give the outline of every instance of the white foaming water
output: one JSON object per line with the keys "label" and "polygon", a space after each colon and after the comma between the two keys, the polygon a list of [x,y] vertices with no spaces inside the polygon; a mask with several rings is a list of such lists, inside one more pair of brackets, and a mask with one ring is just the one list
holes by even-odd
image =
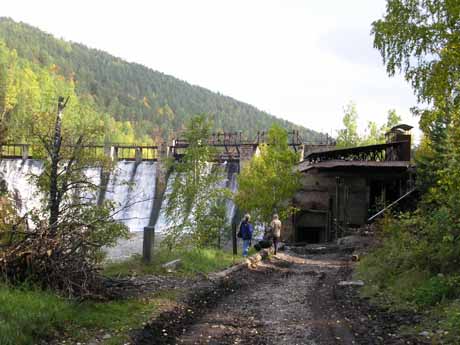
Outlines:
{"label": "white foaming water", "polygon": [[[89,168],[85,170],[85,175],[91,183],[95,186],[100,186],[101,180],[101,168]],[[89,191],[85,197],[89,199],[90,202],[96,204],[97,202],[98,192],[99,194],[98,188],[94,188],[96,189]]]}
{"label": "white foaming water", "polygon": [[[114,202],[118,212],[113,217],[122,222],[128,227],[131,232],[131,238],[126,240],[119,240],[116,246],[105,249],[107,261],[118,261],[127,259],[133,255],[142,253],[143,230],[149,223],[155,192],[156,163],[152,162],[142,162],[138,164],[134,162],[118,161],[115,171],[110,175],[105,198]],[[156,236],[156,243],[158,243],[158,236]]]}
{"label": "white foaming water", "polygon": [[121,220],[133,231],[142,231],[144,227],[148,225],[152,209],[155,191],[156,163],[150,162],[142,162],[131,172],[130,181],[124,205],[128,207],[123,210]]}
{"label": "white foaming water", "polygon": [[133,162],[122,161],[117,163],[116,169],[110,176],[106,195],[106,199],[113,201],[116,207],[116,211],[114,218],[124,223],[133,232],[142,231],[144,227],[148,225],[149,221],[154,197],[155,189],[156,163],[152,162],[142,162],[138,164]]}
{"label": "white foaming water", "polygon": [[[231,224],[236,210],[236,206],[233,200],[229,198],[226,202],[226,213],[228,224]],[[237,182],[237,173],[235,172],[230,174],[232,175],[231,176],[227,184],[227,188],[229,188],[233,194],[235,194],[237,190],[238,187]]]}
{"label": "white foaming water", "polygon": [[[148,225],[151,211],[155,188],[156,163],[150,162],[143,162],[139,164],[133,162],[119,161],[109,179],[108,190],[105,198],[115,202],[118,211],[114,218],[124,223],[132,232],[142,231],[144,226]],[[39,176],[43,170],[43,163],[38,160],[2,159],[0,163],[0,178],[4,180],[10,193],[16,202],[20,214],[23,215],[33,210],[41,208],[41,197],[31,176]],[[89,168],[84,172],[93,184],[100,185],[100,168]],[[96,203],[98,191],[88,193],[87,197]]]}
{"label": "white foaming water", "polygon": [[34,209],[39,209],[41,206],[41,197],[37,188],[33,180],[33,176],[39,176],[43,170],[43,163],[38,160],[33,160],[29,159],[24,161],[13,159],[14,160],[5,159],[0,161],[0,178],[4,180],[6,183],[8,190],[14,199],[18,208],[20,216],[22,216]]}
{"label": "white foaming water", "polygon": [[[116,248],[107,248],[108,258],[117,260],[128,257],[133,254],[142,252],[142,236],[141,231],[149,224],[155,192],[156,162],[144,162],[138,163],[127,161],[119,161],[109,178],[105,198],[114,202],[118,212],[114,215],[115,219],[125,224],[133,234],[133,239],[126,241],[121,241]],[[43,170],[43,162],[36,160],[13,160],[5,159],[0,161],[0,178],[5,180],[8,190],[16,201],[20,214],[23,215],[33,210],[41,208],[41,198],[35,184],[31,179],[32,175],[39,176]],[[225,165],[226,176],[222,181],[222,185],[230,188],[234,193],[237,189],[236,171],[232,164]],[[161,237],[167,229],[168,225],[165,218],[164,209],[166,205],[166,198],[164,196],[158,220],[155,225],[155,231],[158,235],[157,238]],[[94,185],[101,185],[101,168],[89,168],[85,173]],[[233,219],[235,211],[235,206],[232,200],[227,200],[226,205],[226,215],[229,225]],[[89,192],[87,196],[95,203],[97,202],[98,192]],[[174,174],[168,179],[166,195],[171,189],[171,185],[174,178]]]}
{"label": "white foaming water", "polygon": [[168,178],[166,190],[162,201],[159,215],[155,225],[155,233],[160,233],[162,234],[166,233],[170,225],[168,223],[166,218],[165,211],[168,195],[171,193],[172,189],[172,184],[175,178],[176,173],[172,173]]}

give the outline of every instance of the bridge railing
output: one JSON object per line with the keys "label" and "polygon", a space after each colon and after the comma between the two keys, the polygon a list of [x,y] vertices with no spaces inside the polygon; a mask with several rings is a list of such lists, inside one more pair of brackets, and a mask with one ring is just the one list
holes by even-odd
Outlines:
{"label": "bridge railing", "polygon": [[[83,146],[82,150],[86,156],[95,158],[107,156],[114,160],[151,161],[159,160],[159,147],[154,145],[135,145],[127,144],[111,143],[103,145],[101,144],[87,145]],[[242,138],[242,132],[223,132],[213,133],[208,140],[207,144],[217,148],[217,155],[216,160],[220,161],[229,160],[239,160],[242,149],[252,148],[254,152],[259,145],[268,142],[268,134],[264,131],[259,131],[253,139]],[[37,158],[42,158],[43,152],[37,147],[27,144],[23,144],[7,143],[0,147],[0,158],[20,159]],[[177,138],[172,141],[172,145],[169,146],[169,153],[176,158],[180,158],[189,144],[185,138]],[[288,131],[288,145],[297,152],[303,148],[303,143],[298,131]]]}
{"label": "bridge railing", "polygon": [[404,141],[397,141],[399,142],[394,142],[347,148],[337,148],[322,150],[317,150],[312,152],[308,152],[304,159],[312,164],[330,160],[364,161],[403,161],[408,159],[402,155],[402,148],[408,143]]}
{"label": "bridge railing", "polygon": [[[98,157],[108,156],[114,160],[148,161],[154,161],[158,159],[158,147],[151,145],[136,145],[114,144],[108,145],[86,145],[82,147],[83,154],[89,157],[97,158]],[[24,159],[43,158],[37,154],[40,151],[38,147],[28,144],[22,144],[9,143],[0,145],[0,158],[9,159]]]}
{"label": "bridge railing", "polygon": [[0,158],[24,159],[30,158],[29,157],[30,152],[31,154],[31,146],[28,144],[1,144],[0,147]]}

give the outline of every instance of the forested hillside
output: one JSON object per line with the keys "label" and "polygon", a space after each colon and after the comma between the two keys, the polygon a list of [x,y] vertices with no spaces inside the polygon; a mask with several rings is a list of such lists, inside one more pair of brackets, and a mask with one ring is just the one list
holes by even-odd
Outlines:
{"label": "forested hillside", "polygon": [[[0,18],[0,41],[5,42],[0,47],[9,58],[10,66],[20,66],[23,76],[33,80],[48,74],[48,79],[59,79],[59,83],[66,83],[79,98],[91,106],[111,126],[106,133],[120,133],[109,140],[138,141],[149,141],[155,137],[166,137],[183,128],[185,121],[195,114],[204,113],[211,115],[216,130],[236,131],[240,130],[247,134],[267,129],[275,122],[285,128],[299,130],[304,140],[313,141],[319,137],[318,133],[293,124],[261,111],[252,106],[177,79],[135,63],[129,63],[102,51],[88,48],[81,44],[68,42],[58,39],[31,26],[5,18]],[[16,125],[22,121],[21,116],[16,109],[9,116],[15,118]],[[16,80],[16,84],[27,83],[24,78]],[[0,77],[0,83],[5,84],[6,77]],[[4,84],[0,90],[7,89]],[[16,105],[21,106],[19,99]],[[43,102],[42,98],[36,102]],[[17,126],[15,132],[19,134]],[[39,89],[43,92],[41,84]]]}

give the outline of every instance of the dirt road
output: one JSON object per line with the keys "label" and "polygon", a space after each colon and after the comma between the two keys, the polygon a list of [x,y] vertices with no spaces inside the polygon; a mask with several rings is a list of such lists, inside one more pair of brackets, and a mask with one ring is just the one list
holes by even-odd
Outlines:
{"label": "dirt road", "polygon": [[382,309],[373,305],[366,299],[361,298],[355,286],[338,287],[338,281],[350,279],[352,270],[349,253],[342,249],[334,252],[298,255],[288,251],[261,262],[256,267],[242,269],[233,273],[217,283],[204,279],[190,286],[185,300],[172,310],[166,311],[133,336],[134,344],[140,345],[203,344],[226,345],[235,344],[252,345],[332,345],[336,344],[383,345],[415,345],[430,344],[426,339],[401,332],[400,326],[411,326],[420,322],[420,315],[416,315],[412,312],[398,312]]}
{"label": "dirt road", "polygon": [[322,281],[327,274],[335,274],[344,262],[328,259],[324,260],[308,260],[285,254],[280,254],[267,262],[263,262],[255,269],[246,274],[241,274],[240,288],[234,293],[224,298],[218,305],[203,316],[183,335],[177,338],[177,344],[314,344],[352,344],[353,338],[346,328],[341,326],[343,320],[337,319],[335,314],[323,308],[319,302],[324,296],[318,296],[321,290]]}
{"label": "dirt road", "polygon": [[340,258],[339,254],[322,255],[312,259],[297,256],[291,253],[281,253],[267,261],[263,261],[256,268],[240,270],[218,289],[203,287],[201,292],[184,307],[166,315],[147,327],[138,339],[137,344],[250,344],[316,344],[321,345],[344,344],[355,344],[354,339],[345,322],[336,310],[334,304],[328,303],[333,292],[327,280],[334,278],[347,266],[347,262]]}

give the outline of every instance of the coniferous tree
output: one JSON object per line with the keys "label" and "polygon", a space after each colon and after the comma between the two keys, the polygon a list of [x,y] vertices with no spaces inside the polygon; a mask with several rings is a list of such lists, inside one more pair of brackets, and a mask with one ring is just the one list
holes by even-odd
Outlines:
{"label": "coniferous tree", "polygon": [[[11,52],[15,51],[22,65],[28,62],[31,70],[36,74],[43,70],[52,74],[54,79],[73,81],[76,95],[81,99],[88,98],[102,117],[106,114],[117,122],[114,129],[129,121],[135,141],[152,142],[153,133],[160,134],[166,139],[171,132],[178,133],[193,114],[202,113],[212,114],[214,130],[222,129],[226,131],[241,131],[251,139],[258,130],[265,130],[275,123],[287,129],[299,130],[305,141],[313,142],[321,136],[317,133],[275,117],[252,106],[163,74],[152,70],[138,64],[128,63],[101,51],[90,49],[80,44],[66,42],[25,24],[16,23],[10,19],[0,17],[0,39]],[[39,75],[38,80],[42,79]]]}

